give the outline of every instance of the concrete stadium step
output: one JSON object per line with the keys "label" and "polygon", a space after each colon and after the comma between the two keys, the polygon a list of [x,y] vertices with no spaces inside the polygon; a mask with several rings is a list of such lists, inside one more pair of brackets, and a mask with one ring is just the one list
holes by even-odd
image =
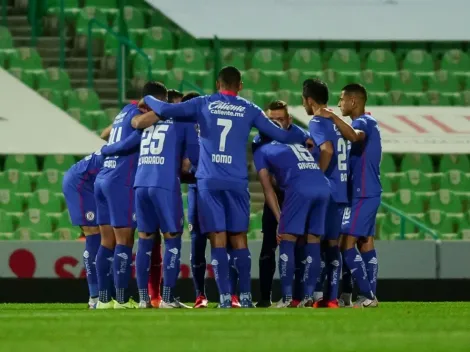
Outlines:
{"label": "concrete stadium step", "polygon": [[101,105],[103,109],[115,107],[117,107],[118,103],[117,97],[114,99],[100,99]]}
{"label": "concrete stadium step", "polygon": [[26,27],[25,26],[20,27],[8,26],[8,28],[13,37],[31,37],[32,33],[31,27],[30,26]]}
{"label": "concrete stadium step", "polygon": [[114,99],[117,100],[119,92],[119,90],[117,87],[113,88],[104,88],[96,86],[96,83],[94,86],[94,89],[97,93],[100,98],[100,100],[107,99],[112,100],[110,99]]}
{"label": "concrete stadium step", "polygon": [[[94,79],[94,89],[98,91],[101,89],[113,89],[117,92],[118,91],[117,84],[117,80],[115,79],[108,79],[96,78],[98,79]],[[88,80],[85,78],[81,79],[71,79],[71,84],[73,88],[84,88],[88,87]]]}
{"label": "concrete stadium step", "polygon": [[[71,79],[86,79],[88,76],[88,69],[86,68],[77,68],[73,67],[75,68],[67,68],[67,72],[68,72]],[[95,69],[94,72],[94,78],[97,78],[98,72],[99,71]]]}
{"label": "concrete stadium step", "polygon": [[[41,56],[43,60],[48,59],[57,59],[57,62],[59,62],[60,56],[60,48],[58,47],[53,48],[37,47],[37,50]],[[71,49],[66,47],[65,50],[65,56],[66,60],[70,57],[71,51]]]}
{"label": "concrete stadium step", "polygon": [[26,15],[22,15],[14,14],[16,15],[7,16],[7,25],[9,28],[12,27],[30,27],[29,20],[28,22],[28,18]]}
{"label": "concrete stadium step", "polygon": [[[8,5],[6,6],[7,12],[7,16],[15,16],[13,15],[21,14],[21,10],[15,8],[12,6]],[[4,6],[0,5],[0,15],[4,14],[3,13],[3,7]],[[1,25],[3,25],[2,23]]]}
{"label": "concrete stadium step", "polygon": [[14,47],[26,47],[31,46],[31,37],[29,36],[13,36],[13,39]]}

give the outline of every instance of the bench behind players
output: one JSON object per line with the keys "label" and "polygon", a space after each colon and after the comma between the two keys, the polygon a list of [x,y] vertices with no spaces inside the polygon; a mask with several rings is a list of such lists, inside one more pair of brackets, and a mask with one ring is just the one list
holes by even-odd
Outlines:
{"label": "bench behind players", "polygon": [[[350,116],[352,120],[352,125],[348,124],[332,112],[321,109],[318,114],[330,118],[336,125],[344,137],[352,142],[352,146],[350,154],[350,176],[351,197],[350,208],[345,209],[342,228],[343,236],[342,247],[343,257],[358,287],[360,294],[354,306],[363,307],[376,307],[378,303],[375,296],[378,270],[377,258],[373,238],[375,231],[375,224],[377,212],[381,201],[380,163],[382,151],[380,131],[377,121],[370,115],[365,112],[365,104],[367,100],[367,93],[364,87],[359,84],[349,84],[343,88],[338,106],[340,107],[343,116]],[[358,253],[355,247],[357,242],[361,254]],[[350,294],[349,301],[344,303],[350,304]]]}
{"label": "bench behind players", "polygon": [[239,274],[240,301],[243,307],[253,307],[251,296],[251,257],[247,245],[247,234],[249,223],[249,200],[246,149],[250,131],[253,126],[277,140],[293,143],[306,141],[304,134],[299,135],[294,131],[284,131],[272,124],[261,109],[252,103],[238,96],[238,92],[242,89],[241,72],[233,66],[227,66],[219,72],[216,84],[219,92],[212,95],[196,98],[180,104],[168,104],[146,96],[145,103],[163,119],[171,117],[176,121],[189,121],[198,122],[200,130],[200,155],[197,172],[198,203],[199,219],[202,233],[208,233],[212,248],[211,252],[213,269],[220,295],[220,308],[231,308],[231,299],[229,277],[229,267],[227,251],[227,233],[233,248],[234,263]]}

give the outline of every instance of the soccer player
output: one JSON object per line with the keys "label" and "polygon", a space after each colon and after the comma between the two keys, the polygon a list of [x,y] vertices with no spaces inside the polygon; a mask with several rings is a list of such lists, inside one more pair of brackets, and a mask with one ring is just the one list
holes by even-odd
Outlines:
{"label": "soccer player", "polygon": [[[275,254],[277,247],[277,231],[278,223],[276,218],[266,202],[264,204],[262,219],[262,229],[263,237],[261,250],[259,258],[260,292],[261,299],[255,307],[266,308],[272,306],[271,296],[273,279],[276,269],[276,263]],[[278,122],[283,129],[301,128],[292,123],[292,118],[289,114],[287,105],[284,101],[276,100],[269,104],[267,113],[269,120]],[[295,280],[294,293],[292,304],[294,306],[298,305],[303,298],[302,281],[303,272],[302,253],[304,249],[304,240],[300,239],[296,246]],[[255,136],[252,147],[253,154],[261,144],[261,138],[259,134]],[[279,204],[281,207],[284,194],[279,188],[273,184]],[[308,134],[305,132],[307,138]]]}
{"label": "soccer player", "polygon": [[[377,121],[369,114],[365,112],[365,106],[367,99],[367,92],[361,84],[349,84],[343,88],[338,105],[341,110],[343,116],[350,116],[352,120],[352,126],[345,122],[334,113],[325,109],[320,109],[316,114],[328,118],[334,123],[345,138],[352,142],[352,146],[350,154],[351,196],[350,208],[345,209],[344,213],[342,230],[343,234],[342,250],[344,259],[360,291],[360,295],[354,305],[356,307],[378,307],[378,302],[375,295],[378,269],[377,257],[374,245],[373,237],[375,233],[375,224],[376,216],[381,200],[380,164],[382,151],[380,131]],[[359,248],[360,254],[356,249],[356,242]],[[346,305],[350,304],[350,297]]]}
{"label": "soccer player", "polygon": [[[139,243],[136,261],[136,273],[140,299],[139,308],[151,308],[150,301],[147,289],[148,279],[148,272],[150,265],[150,254],[152,250],[155,236],[159,235],[159,228],[163,233],[165,245],[163,279],[163,295],[159,308],[190,308],[179,301],[173,295],[180,269],[181,237],[183,230],[183,207],[179,179],[182,157],[184,152],[185,132],[185,123],[175,123],[171,118],[164,121],[159,121],[148,127],[143,132],[140,147],[140,153],[134,186],[136,194],[136,211],[139,234]],[[167,88],[162,84],[157,82],[152,96],[163,101],[167,101]],[[138,128],[141,115],[135,117],[132,121],[133,127]]]}
{"label": "soccer player", "polygon": [[[292,144],[288,145],[270,141],[268,137],[261,138],[267,143],[257,149],[254,154],[254,161],[265,196],[266,202],[273,213],[279,224],[279,232],[281,239],[279,246],[279,270],[281,282],[283,299],[276,307],[280,308],[293,307],[293,293],[292,284],[294,276],[295,261],[297,254],[295,248],[298,237],[306,237],[305,253],[299,258],[306,261],[303,275],[305,283],[305,296],[312,297],[314,287],[321,270],[320,238],[324,234],[325,226],[325,217],[328,205],[330,194],[327,181],[311,153],[302,144]],[[272,183],[270,174],[274,175],[276,181],[280,189],[284,191],[284,199],[281,211]]]}
{"label": "soccer player", "polygon": [[197,180],[198,209],[201,232],[208,234],[212,246],[211,261],[219,291],[221,308],[231,308],[231,302],[227,246],[227,234],[233,249],[232,253],[239,276],[240,301],[242,307],[253,307],[251,296],[251,257],[247,245],[247,232],[249,224],[249,200],[246,149],[246,145],[250,131],[253,126],[277,140],[293,143],[297,142],[304,143],[305,136],[294,131],[285,131],[277,127],[267,119],[263,111],[252,103],[238,96],[238,92],[242,89],[241,72],[233,66],[227,66],[219,72],[216,84],[219,92],[212,95],[195,98],[180,104],[169,104],[147,96],[143,100],[158,116],[155,120],[149,119],[150,124],[159,118],[164,119],[171,117],[176,121],[187,121],[198,122],[200,130],[200,155],[196,174]]}
{"label": "soccer player", "polygon": [[[325,273],[328,280],[327,298],[326,302],[316,301],[315,307],[325,306],[332,308],[339,308],[337,303],[339,280],[342,266],[339,245],[339,239],[344,209],[348,201],[347,185],[348,167],[348,143],[330,120],[313,117],[309,123],[309,132],[315,144],[319,149],[319,164],[320,168],[328,179],[331,192],[331,198],[328,207],[324,240],[325,244]],[[308,115],[314,115],[315,111],[327,107],[329,96],[328,88],[325,83],[317,79],[308,79],[303,84],[303,105]],[[312,302],[305,302],[308,306]]]}
{"label": "soccer player", "polygon": [[181,103],[184,95],[179,91],[175,89],[169,89],[168,92],[168,102],[171,103]]}

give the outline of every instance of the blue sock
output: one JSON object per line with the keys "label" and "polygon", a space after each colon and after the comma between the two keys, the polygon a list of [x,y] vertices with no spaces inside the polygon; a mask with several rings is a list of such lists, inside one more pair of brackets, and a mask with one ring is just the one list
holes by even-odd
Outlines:
{"label": "blue sock", "polygon": [[115,249],[113,266],[114,268],[114,272],[116,292],[116,298],[117,302],[122,304],[127,302],[129,300],[128,291],[128,287],[131,276],[132,252],[132,248],[125,245],[118,244]]}
{"label": "blue sock", "polygon": [[135,263],[135,270],[140,301],[150,302],[148,290],[149,273],[151,261],[151,256],[154,243],[154,238],[138,238],[138,249],[136,254]]}
{"label": "blue sock", "polygon": [[368,278],[373,294],[376,295],[377,280],[378,270],[378,264],[376,250],[374,249],[367,252],[361,254],[365,264]]}
{"label": "blue sock", "polygon": [[325,261],[322,255],[321,258],[320,273],[318,276],[314,291],[315,292],[321,293],[323,295],[324,288],[324,284],[326,277]]}
{"label": "blue sock", "polygon": [[229,278],[229,268],[228,257],[226,248],[211,248],[211,262],[220,297],[220,301],[221,305],[224,305],[231,301],[230,287]]}
{"label": "blue sock", "polygon": [[96,268],[98,284],[99,296],[99,300],[104,303],[110,302],[111,298],[111,294],[109,290],[112,280],[112,265],[114,258],[114,250],[105,247],[100,245],[96,257]]}
{"label": "blue sock", "polygon": [[93,298],[98,297],[98,282],[96,268],[96,258],[98,250],[100,246],[101,238],[101,234],[95,234],[86,236],[85,241],[85,250],[83,254],[84,265],[86,272],[87,279],[89,290],[89,295]]}
{"label": "blue sock", "polygon": [[190,259],[191,269],[194,287],[196,292],[196,296],[203,295],[205,296],[205,283],[206,261],[205,252],[206,248],[207,238],[204,236],[191,230],[191,252]]}
{"label": "blue sock", "polygon": [[[248,248],[244,248],[242,249],[233,249],[232,253],[234,264],[235,269],[236,267],[236,273],[238,277],[238,281],[241,300],[247,299],[251,301],[251,256],[250,252]],[[236,281],[232,279],[232,284],[236,289]]]}
{"label": "blue sock", "polygon": [[295,263],[294,280],[293,299],[300,301],[304,298],[304,289],[303,275],[305,267],[305,245],[301,245],[297,244],[295,247]]}
{"label": "blue sock", "polygon": [[342,271],[342,293],[348,294],[352,294],[353,286],[353,282],[351,273],[345,262],[344,258],[344,254],[342,252],[342,260],[343,264]]}
{"label": "blue sock", "polygon": [[329,300],[336,300],[338,297],[338,293],[340,277],[340,273],[342,268],[342,259],[340,251],[338,245],[333,247],[327,247],[325,251],[326,268],[325,272],[328,279],[328,287],[327,291]]}
{"label": "blue sock", "polygon": [[355,248],[352,248],[343,252],[343,257],[360,292],[360,294],[372,300],[374,297],[368,278],[364,262],[361,255]]}
{"label": "blue sock", "polygon": [[169,303],[173,301],[173,291],[175,287],[178,278],[180,263],[181,241],[181,236],[175,236],[175,237],[164,239],[165,245],[165,250],[163,260],[163,293],[162,297],[163,301]]}
{"label": "blue sock", "polygon": [[229,270],[229,277],[230,291],[231,295],[236,295],[237,293],[238,279],[239,274],[238,276],[237,268],[235,267],[235,263],[234,259],[233,250],[228,250]]}
{"label": "blue sock", "polygon": [[292,300],[292,287],[295,265],[295,242],[291,241],[281,240],[279,247],[279,272],[281,284],[282,294],[284,301]]}
{"label": "blue sock", "polygon": [[321,252],[319,243],[307,243],[305,249],[306,260],[304,276],[306,297],[304,297],[308,299],[312,298],[314,290],[317,280],[320,275],[321,269]]}

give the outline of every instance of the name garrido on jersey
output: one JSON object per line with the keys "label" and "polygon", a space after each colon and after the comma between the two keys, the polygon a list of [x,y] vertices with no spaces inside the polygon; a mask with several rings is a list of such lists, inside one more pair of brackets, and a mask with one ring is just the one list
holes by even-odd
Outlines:
{"label": "name garrido on jersey", "polygon": [[221,101],[214,101],[208,105],[208,109],[211,114],[221,115],[226,116],[240,117],[244,117],[246,109],[246,107],[232,104]]}

